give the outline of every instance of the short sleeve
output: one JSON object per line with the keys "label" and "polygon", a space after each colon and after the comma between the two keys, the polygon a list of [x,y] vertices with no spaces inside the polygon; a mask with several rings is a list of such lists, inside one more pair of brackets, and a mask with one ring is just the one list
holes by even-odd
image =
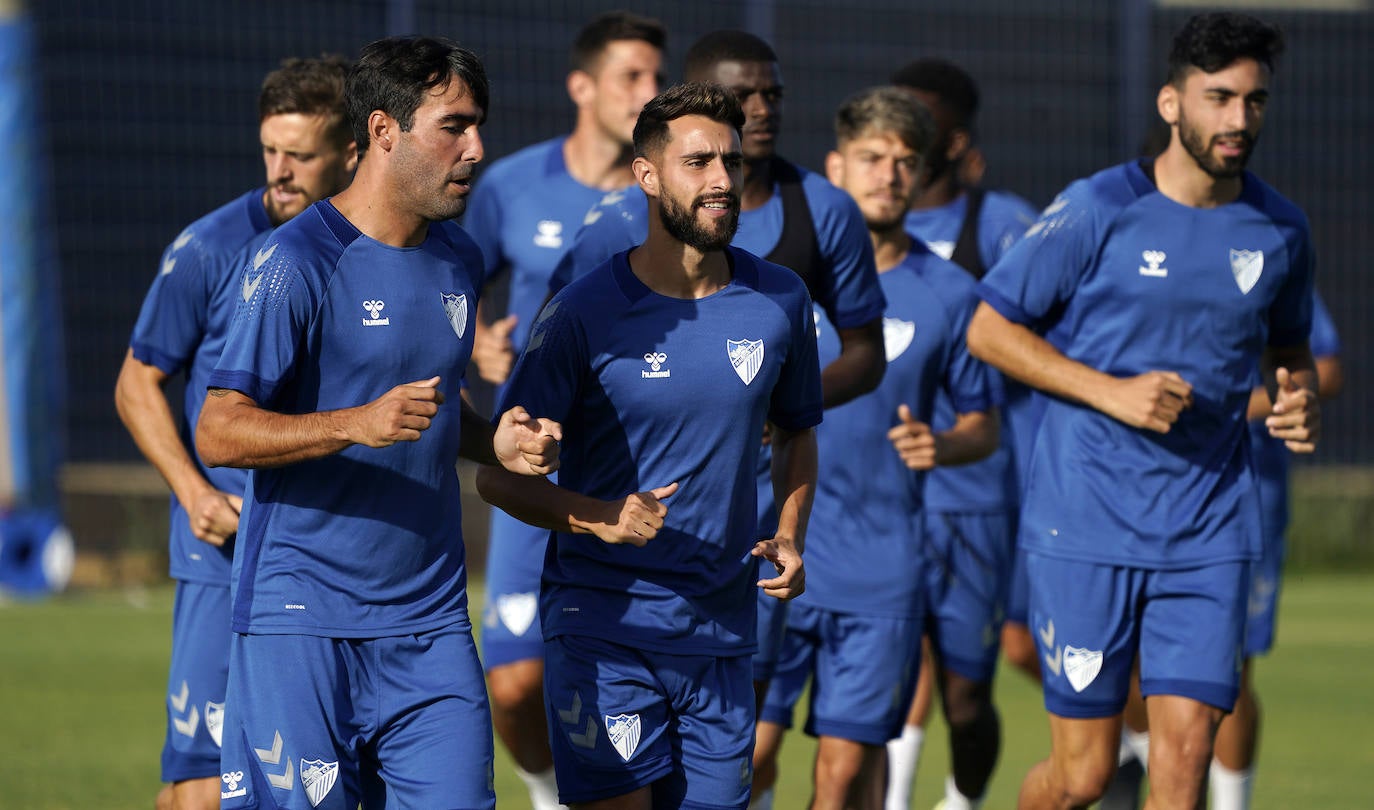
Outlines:
{"label": "short sleeve", "polygon": [[953,328],[945,369],[944,384],[945,392],[954,410],[958,414],[986,411],[999,404],[1000,395],[994,388],[995,372],[969,352],[965,336],[978,299],[969,288],[965,293],[952,297],[948,305]]}
{"label": "short sleeve", "polygon": [[[886,307],[886,301],[879,283],[869,233],[861,212],[848,194],[835,188],[822,178],[808,176],[806,189],[816,227],[815,231],[821,255],[827,263],[829,272],[820,285],[816,299],[837,329],[853,329],[880,318]],[[824,182],[825,188],[814,185]]]}
{"label": "short sleeve", "polygon": [[581,394],[582,382],[589,370],[589,355],[585,331],[569,297],[561,294],[547,304],[531,328],[530,338],[505,387],[496,416],[517,405],[522,406],[532,415],[566,423]]}
{"label": "short sleeve", "polygon": [[244,291],[247,297],[236,309],[220,359],[209,379],[208,387],[238,390],[263,408],[270,408],[284,384],[295,378],[299,349],[317,304],[293,256],[289,255],[278,242],[270,242],[257,252],[257,258],[244,271]]}
{"label": "short sleeve", "polygon": [[[205,335],[213,285],[210,277],[220,271],[213,258],[188,231],[179,236],[163,253],[158,272],[144,300],[130,340],[130,347],[135,358],[146,364],[155,366],[168,375],[179,373],[194,354]],[[229,260],[221,257],[221,263]]]}
{"label": "short sleeve", "polygon": [[815,323],[811,301],[804,291],[797,297],[789,313],[791,346],[770,399],[769,420],[788,431],[803,430],[821,424],[823,408]]}
{"label": "short sleeve", "polygon": [[1279,347],[1292,346],[1307,342],[1312,334],[1313,324],[1313,281],[1314,263],[1310,242],[1310,235],[1305,220],[1290,226],[1285,236],[1289,254],[1288,274],[1269,309],[1269,345]]}
{"label": "short sleeve", "polygon": [[1311,351],[1314,357],[1334,357],[1339,355],[1342,350],[1338,332],[1329,311],[1319,293],[1314,288],[1313,295],[1313,316],[1310,343]]}

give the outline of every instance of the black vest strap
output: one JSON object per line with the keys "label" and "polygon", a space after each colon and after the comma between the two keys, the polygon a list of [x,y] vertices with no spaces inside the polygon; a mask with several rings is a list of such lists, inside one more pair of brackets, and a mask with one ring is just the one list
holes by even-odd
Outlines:
{"label": "black vest strap", "polygon": [[963,268],[977,279],[981,279],[989,269],[984,266],[979,247],[979,220],[986,193],[980,188],[966,188],[966,212],[951,259],[956,264]]}
{"label": "black vest strap", "polygon": [[790,163],[775,156],[771,165],[773,177],[778,186],[783,210],[783,223],[780,237],[772,251],[764,258],[768,261],[791,269],[805,282],[813,299],[817,299],[821,279],[826,267],[815,232],[814,220],[803,190],[801,173]]}

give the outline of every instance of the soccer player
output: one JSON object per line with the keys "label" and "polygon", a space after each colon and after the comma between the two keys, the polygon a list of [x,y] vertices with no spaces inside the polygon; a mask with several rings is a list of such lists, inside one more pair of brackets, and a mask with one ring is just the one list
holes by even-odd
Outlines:
{"label": "soccer player", "polygon": [[[744,162],[740,224],[732,244],[793,270],[806,281],[813,300],[820,304],[840,335],[841,351],[821,372],[825,406],[840,405],[876,387],[885,365],[882,336],[883,298],[873,265],[872,248],[862,216],[853,200],[822,177],[778,156],[775,146],[782,122],[783,82],[776,54],[764,40],[743,31],[725,30],[705,34],[688,49],[685,62],[687,81],[713,81],[735,92],[746,116],[741,145]],[[644,240],[650,220],[644,193],[634,188],[613,195],[592,211],[574,246],[559,264],[551,284],[555,289],[618,251],[632,247]],[[754,661],[760,696],[775,664],[785,622],[785,603],[761,598],[759,652]],[[766,450],[759,465],[760,539],[771,536],[775,519]]]}
{"label": "soccer player", "polygon": [[[646,105],[635,128],[635,179],[651,201],[646,243],[613,257],[560,292],[544,309],[504,396],[504,403],[542,413],[566,425],[560,484],[483,469],[477,478],[484,498],[528,522],[554,530],[545,559],[540,605],[546,648],[546,698],[560,799],[576,808],[746,807],[749,797],[756,698],[751,687],[757,586],[773,598],[790,599],[805,587],[801,553],[816,475],[816,434],[822,407],[813,317],[805,287],[795,274],[729,245],[738,221],[743,162],[739,136],[744,117],[732,92],[711,83],[689,83],[670,89]],[[765,418],[772,423],[773,479],[779,511],[776,534],[756,539],[755,465]],[[754,556],[770,562],[770,576],[760,579]]]}
{"label": "soccer player", "polygon": [[[1150,807],[1191,808],[1200,803],[1217,725],[1237,700],[1250,561],[1259,555],[1261,513],[1244,423],[1254,369],[1260,367],[1274,410],[1265,425],[1294,452],[1312,451],[1319,429],[1315,371],[1307,340],[1311,326],[1312,257],[1303,213],[1244,168],[1263,123],[1269,80],[1283,38],[1276,28],[1243,14],[1196,15],[1176,34],[1157,107],[1171,131],[1170,145],[1157,159],[1126,163],[1070,185],[983,281],[968,339],[971,351],[1050,396],[1035,443],[1021,519],[1031,585],[1030,615],[1045,662],[1044,692],[1051,725],[1051,756],[1031,769],[1021,787],[1021,808],[1086,806],[1101,795],[1116,765],[1123,707],[1137,654],[1150,727]],[[1054,327],[1062,353],[1037,333]]]}
{"label": "soccer player", "polygon": [[356,178],[346,190],[315,205],[276,231],[255,254],[242,286],[245,293],[209,387],[195,443],[206,464],[251,467],[232,582],[233,626],[221,782],[222,807],[351,808],[358,806],[493,808],[491,727],[485,687],[468,619],[457,456],[533,474],[556,467],[558,427],[517,411],[504,414],[496,429],[462,402],[458,384],[470,354],[481,258],[478,248],[451,220],[463,212],[474,166],[484,154],[478,129],[487,108],[487,77],[474,54],[449,43],[428,38],[391,38],[367,45],[348,77],[345,96],[359,156]]}
{"label": "soccer player", "polygon": [[[666,31],[659,22],[619,10],[598,16],[582,29],[573,45],[566,88],[578,111],[572,134],[530,146],[490,166],[476,186],[462,224],[483,251],[486,277],[508,273],[510,313],[486,328],[480,308],[473,355],[483,379],[502,384],[546,295],[550,274],[588,212],[607,192],[631,184],[632,134],[640,109],[658,93]],[[490,522],[482,644],[496,731],[512,755],[536,810],[548,810],[557,804],[542,698],[543,644],[536,610],[546,533],[493,508]]]}
{"label": "soccer player", "polygon": [[[935,126],[923,105],[897,87],[866,90],[843,103],[836,116],[837,147],[826,158],[827,178],[855,198],[867,222],[886,299],[884,329],[887,369],[879,389],[829,410],[816,435],[825,473],[818,481],[808,538],[808,592],[791,605],[782,653],[761,714],[755,752],[756,794],[771,789],[777,778],[776,756],[806,682],[812,681],[806,732],[818,735],[812,808],[880,807],[885,743],[899,733],[917,672],[927,585],[927,543],[922,504],[925,469],[977,460],[996,450],[998,433],[986,366],[969,355],[963,338],[976,301],[973,278],[907,235],[902,221],[923,175],[923,160],[935,139]],[[948,431],[931,430],[938,390],[944,390],[958,415]],[[823,362],[839,351],[835,330],[818,312],[819,350]]]}
{"label": "soccer player", "polygon": [[[1000,751],[1000,721],[991,694],[1015,553],[1016,514],[1020,498],[1012,444],[1013,430],[1002,431],[999,451],[979,464],[936,468],[927,476],[925,500],[931,557],[928,618],[932,655],[922,661],[922,675],[902,735],[888,744],[890,771],[887,807],[908,808],[934,683],[938,680],[941,703],[949,729],[952,773],[946,780],[945,809],[958,810],[975,806],[986,790]],[[928,166],[928,180],[915,197],[906,220],[907,231],[978,279],[1019,239],[1037,216],[1030,205],[1013,194],[965,185],[961,179],[972,152],[979,91],[971,76],[957,65],[941,59],[919,59],[897,70],[892,83],[909,91],[930,108],[938,131]],[[1014,382],[1007,385],[1006,419],[1009,423],[1030,392]],[[954,423],[955,411],[945,396],[937,395],[934,429],[944,430]],[[1024,605],[1009,618],[1024,623]],[[993,384],[1005,384],[996,372]]]}
{"label": "soccer player", "polygon": [[[205,383],[219,357],[240,292],[243,269],[271,228],[292,218],[311,204],[344,189],[358,159],[342,96],[347,65],[340,59],[289,59],[264,79],[259,98],[259,128],[267,185],[246,193],[187,226],[163,253],[160,268],[141,309],[115,389],[117,412],[146,458],[157,468],[171,488],[169,555],[176,590],[162,779],[169,783],[158,796],[158,808],[219,808],[220,751],[230,640],[229,581],[234,542],[247,473],[232,469],[209,470],[196,455],[191,434],[205,396]],[[187,381],[179,427],[163,388],[171,377],[184,373]]]}

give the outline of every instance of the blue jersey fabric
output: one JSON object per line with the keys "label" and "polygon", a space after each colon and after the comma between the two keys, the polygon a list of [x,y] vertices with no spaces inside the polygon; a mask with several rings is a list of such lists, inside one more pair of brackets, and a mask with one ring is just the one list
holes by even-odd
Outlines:
{"label": "blue jersey fabric", "polygon": [[470,355],[481,262],[480,250],[455,224],[434,224],[422,244],[412,248],[389,247],[360,233],[326,199],[284,225],[255,254],[244,280],[245,303],[239,309],[211,385],[240,391],[265,409],[295,415],[359,406],[375,400],[395,386],[439,376],[446,401],[420,440],[379,448],[356,445],[322,459],[252,471],[240,525],[240,549],[234,559],[234,631],[242,633],[291,633],[337,637],[373,637],[425,631],[467,620],[466,575],[456,463],[460,437],[460,378]]}
{"label": "blue jersey fabric", "polygon": [[795,274],[730,247],[732,279],[724,289],[697,301],[671,298],[654,293],[634,275],[623,252],[560,292],[544,310],[507,388],[501,410],[517,405],[563,424],[560,486],[606,501],[678,481],[680,488],[669,500],[665,525],[645,548],[607,544],[592,535],[554,533],[547,549],[540,604],[545,639],[567,634],[589,636],[644,649],[681,654],[742,655],[753,650],[756,561],[750,554],[755,538],[754,466],[765,418],[794,431],[820,422],[821,402],[813,320],[805,287]]}
{"label": "blue jersey fabric", "polygon": [[1059,399],[1049,399],[1032,452],[1022,516],[1022,543],[1045,556],[1147,568],[1187,568],[1258,556],[1260,511],[1244,416],[1256,365],[1265,345],[1285,346],[1305,343],[1311,327],[1312,263],[1306,219],[1298,209],[1253,175],[1244,174],[1242,194],[1234,202],[1208,210],[1182,205],[1160,194],[1143,165],[1132,161],[1071,185],[980,284],[980,295],[1006,319],[1040,330],[1056,329],[1067,357],[1119,378],[1156,370],[1174,370],[1193,386],[1194,403],[1165,434],[1131,428],[1092,408]]}
{"label": "blue jersey fabric", "polygon": [[[823,462],[814,497],[806,547],[807,589],[800,600],[840,613],[911,618],[921,614],[923,535],[921,525],[922,487],[927,474],[907,469],[886,434],[898,421],[898,405],[907,404],[918,421],[930,421],[937,390],[955,402],[960,412],[985,411],[992,407],[987,368],[968,353],[964,335],[976,300],[973,278],[915,241],[903,262],[878,276],[888,303],[883,320],[888,368],[877,390],[830,409],[817,432],[819,455]],[[834,327],[817,310],[816,327],[821,364],[839,355],[840,343]]]}
{"label": "blue jersey fabric", "polygon": [[[164,251],[158,273],[147,294],[129,342],[134,358],[171,376],[185,371],[186,379],[180,433],[183,444],[202,475],[220,491],[243,494],[247,481],[247,471],[229,468],[207,468],[196,453],[192,434],[206,395],[206,382],[220,355],[240,294],[240,278],[249,257],[272,227],[262,201],[265,189],[259,188],[246,193],[187,226]],[[193,536],[184,506],[171,496],[169,555],[171,576],[179,581],[224,586],[229,584],[233,541],[217,548]]]}
{"label": "blue jersey fabric", "polygon": [[[935,512],[991,512],[1017,509],[1019,502],[1019,481],[1015,464],[1011,409],[1004,409],[998,449],[988,458],[972,464],[934,469],[928,474],[925,494],[928,508]],[[979,254],[985,268],[991,268],[1020,238],[1035,220],[1036,212],[1030,204],[1013,194],[997,191],[986,191],[978,220]],[[921,240],[936,254],[946,259],[952,256],[967,214],[967,195],[961,194],[946,205],[907,213],[905,224],[907,232]],[[937,395],[932,429],[938,432],[952,428],[958,413],[946,396]],[[990,379],[998,391],[997,400],[1018,399],[1028,395],[1023,386],[992,370]]]}

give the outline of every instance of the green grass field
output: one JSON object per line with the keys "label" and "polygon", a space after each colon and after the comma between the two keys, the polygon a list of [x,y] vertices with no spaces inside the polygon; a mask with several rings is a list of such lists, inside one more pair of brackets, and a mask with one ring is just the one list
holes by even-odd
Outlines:
{"label": "green grass field", "polygon": [[[42,603],[9,603],[0,610],[0,808],[31,810],[116,810],[151,807],[157,785],[165,700],[163,693],[171,610],[171,588],[148,591],[82,593]],[[1257,668],[1257,680],[1264,703],[1266,729],[1255,804],[1259,810],[1297,807],[1356,808],[1374,806],[1365,778],[1374,768],[1374,576],[1310,575],[1291,576],[1283,598],[1279,648]],[[1013,808],[1016,789],[1027,766],[1046,752],[1048,735],[1037,695],[1025,678],[1006,672],[997,687],[1004,723],[1005,748],[986,808]],[[776,806],[782,810],[806,807],[813,743],[796,733],[786,743]],[[913,807],[929,808],[938,800],[947,768],[943,727],[931,726]],[[497,788],[501,808],[527,807],[522,787],[499,754]]]}

